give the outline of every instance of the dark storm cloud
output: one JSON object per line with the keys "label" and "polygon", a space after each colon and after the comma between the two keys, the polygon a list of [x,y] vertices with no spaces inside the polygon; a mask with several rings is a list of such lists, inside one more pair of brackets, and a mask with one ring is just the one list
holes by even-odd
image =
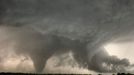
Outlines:
{"label": "dark storm cloud", "polygon": [[[102,51],[100,47],[101,46],[105,43],[110,42],[116,38],[121,37],[126,35],[130,36],[134,33],[132,33],[128,35],[128,33],[133,31],[134,27],[134,21],[133,23],[134,15],[133,16],[134,7],[133,5],[134,1],[132,0],[72,0],[52,0],[24,0],[1,0],[0,3],[0,21],[1,25],[6,25],[5,29],[1,27],[1,35],[6,36],[8,35],[6,34],[12,34],[8,36],[7,40],[11,40],[11,38],[15,41],[17,41],[17,48],[19,53],[25,53],[29,54],[32,59],[35,63],[36,64],[34,64],[37,70],[41,70],[43,67],[44,57],[49,56],[49,51],[47,54],[43,54],[46,53],[44,46],[44,45],[48,47],[49,49],[49,45],[50,43],[52,49],[54,49],[61,45],[60,44],[66,45],[70,47],[69,43],[75,47],[73,47],[75,50],[78,45],[80,49],[79,49],[74,52],[78,53],[82,58],[85,58],[84,61],[88,60],[87,61],[89,65],[89,69],[92,69],[96,71],[104,72],[108,72],[99,62],[103,62],[107,63],[110,59],[114,59],[106,53],[104,49]],[[88,49],[88,53],[83,50],[79,50],[81,49],[85,49],[87,48]],[[88,59],[85,55],[86,52],[88,55]],[[113,60],[111,60],[110,64],[113,64]],[[88,41],[88,44],[85,44],[85,41]],[[116,60],[123,61],[118,58]],[[49,33],[55,35],[48,35]],[[46,39],[50,41],[45,41]],[[59,44],[59,40],[61,40],[60,42]],[[30,41],[27,43],[25,42]],[[64,37],[59,37],[62,36]],[[51,55],[51,50],[50,53]],[[94,63],[96,64],[91,64]],[[102,69],[104,68],[105,70]]]}

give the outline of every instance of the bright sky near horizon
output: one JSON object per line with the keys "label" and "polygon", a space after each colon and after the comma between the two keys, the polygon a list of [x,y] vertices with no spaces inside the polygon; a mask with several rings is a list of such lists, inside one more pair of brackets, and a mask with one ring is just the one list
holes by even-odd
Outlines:
{"label": "bright sky near horizon", "polygon": [[132,41],[133,42],[128,42],[124,43],[126,42],[122,43],[110,43],[104,46],[106,50],[107,50],[110,55],[115,55],[120,58],[125,58],[129,59],[130,63],[134,63],[134,58],[133,60],[134,54],[134,42]]}

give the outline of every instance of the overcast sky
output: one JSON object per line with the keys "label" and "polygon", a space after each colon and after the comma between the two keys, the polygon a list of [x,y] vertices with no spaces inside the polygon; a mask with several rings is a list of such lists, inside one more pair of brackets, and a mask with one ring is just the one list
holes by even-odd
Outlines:
{"label": "overcast sky", "polygon": [[[134,41],[133,43],[134,27],[134,9],[133,0],[55,0],[52,1],[48,0],[8,0],[0,0],[0,67],[0,71],[10,71],[14,72],[18,71],[27,72],[37,72],[42,71],[50,72],[55,71],[59,72],[62,68],[61,66],[65,66],[67,63],[72,66],[73,62],[78,68],[78,63],[81,62],[79,65],[88,65],[88,68],[81,70],[86,73],[92,72],[90,73],[99,72],[120,72],[124,71],[129,72],[131,71],[126,71],[126,68],[131,67],[134,62],[133,56],[133,52],[134,46],[133,48]],[[51,62],[52,61],[56,61],[58,65],[60,63],[60,69],[52,70],[53,69],[44,70],[44,64],[47,63],[47,60]],[[74,53],[74,55],[67,55],[63,53],[66,53],[70,51],[68,50],[72,50],[72,54]],[[116,70],[115,66],[110,66],[113,68],[109,70],[109,63],[112,65],[116,65],[118,67]],[[76,68],[77,72],[80,73],[80,69]],[[68,70],[69,73],[74,71]],[[112,55],[118,56],[114,58]],[[67,50],[67,51],[62,50],[64,49]],[[74,57],[72,60],[72,56]]]}

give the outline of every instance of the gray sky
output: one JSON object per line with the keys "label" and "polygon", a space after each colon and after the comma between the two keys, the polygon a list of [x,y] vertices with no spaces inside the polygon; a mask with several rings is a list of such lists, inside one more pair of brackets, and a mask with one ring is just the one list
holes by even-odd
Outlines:
{"label": "gray sky", "polygon": [[[19,70],[21,64],[25,65],[26,62],[32,72],[35,66],[37,72],[41,71],[45,67],[43,67],[47,60],[44,60],[55,55],[62,62],[61,65],[65,65],[65,61],[67,63],[72,60],[66,61],[62,60],[62,54],[67,53],[66,51],[72,50],[75,62],[81,62],[80,65],[84,65],[87,64],[89,71],[86,70],[85,72],[93,71],[95,72],[120,72],[125,71],[125,67],[131,67],[134,62],[133,57],[133,42],[129,42],[133,40],[134,30],[134,9],[133,0],[72,0],[58,0],[54,1],[46,0],[25,0],[27,1],[21,0],[0,0],[0,52],[1,50],[0,59],[0,63],[3,67],[4,71],[11,71],[11,68],[15,68],[13,72],[17,71],[16,68]],[[119,69],[119,70],[114,67],[109,71],[108,68],[108,62],[112,65],[116,65]],[[112,55],[118,56],[114,58]],[[11,67],[7,67],[8,64]],[[58,53],[56,54],[53,53]],[[27,71],[22,71],[25,72]]]}

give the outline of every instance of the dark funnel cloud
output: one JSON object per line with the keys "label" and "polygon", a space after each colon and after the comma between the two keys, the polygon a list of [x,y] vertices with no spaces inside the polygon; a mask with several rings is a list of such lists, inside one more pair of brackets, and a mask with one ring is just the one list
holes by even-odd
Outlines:
{"label": "dark funnel cloud", "polygon": [[130,37],[134,34],[133,32],[134,26],[134,20],[133,22],[134,17],[133,12],[134,14],[134,4],[133,6],[134,1],[132,0],[0,0],[0,42],[2,43],[4,42],[10,44],[10,43],[14,43],[14,50],[17,52],[15,53],[27,55],[32,59],[36,72],[41,72],[45,66],[46,61],[53,55],[55,54],[59,55],[61,53],[67,52],[71,50],[73,54],[73,56],[80,65],[84,66],[88,66],[88,70],[93,70],[97,72],[120,72],[124,71],[125,73],[125,67],[130,66],[129,60],[124,58],[125,59],[119,59],[118,57],[114,56],[110,56],[107,52],[103,47],[104,44],[108,43],[125,36]]}

